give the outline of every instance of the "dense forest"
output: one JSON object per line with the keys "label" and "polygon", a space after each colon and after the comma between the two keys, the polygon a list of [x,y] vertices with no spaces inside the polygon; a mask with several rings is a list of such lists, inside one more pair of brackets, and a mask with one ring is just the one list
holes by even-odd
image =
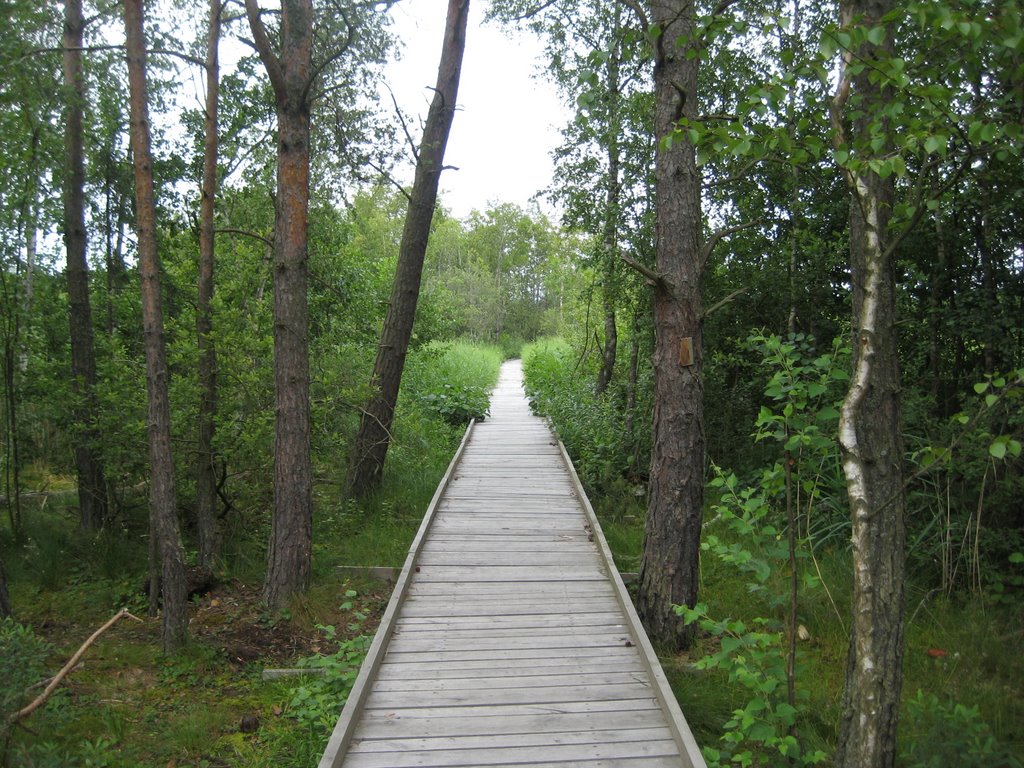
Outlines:
{"label": "dense forest", "polygon": [[[3,4],[0,99],[0,420],[3,515],[0,537],[0,753],[4,766],[307,766],[318,760],[388,597],[388,587],[353,566],[400,566],[427,504],[469,420],[484,417],[501,360],[522,357],[530,404],[549,420],[573,458],[708,765],[1020,766],[1024,756],[1024,214],[1024,15],[1015,0],[715,0],[491,0],[488,22],[543,41],[540,69],[569,104],[543,206],[496,202],[456,218],[437,194],[460,82],[469,0],[432,4],[447,21],[428,113],[405,115],[387,94],[385,66],[403,47],[390,19],[395,1],[8,1]],[[320,676],[263,680],[262,669],[315,668]],[[98,627],[104,630],[68,670],[57,671]]]}

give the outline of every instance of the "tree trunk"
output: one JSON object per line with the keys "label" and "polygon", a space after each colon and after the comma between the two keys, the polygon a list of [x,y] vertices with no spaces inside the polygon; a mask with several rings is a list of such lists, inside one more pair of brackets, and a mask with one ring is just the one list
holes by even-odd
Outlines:
{"label": "tree trunk", "polygon": [[[600,369],[595,388],[596,394],[601,395],[606,391],[612,380],[617,356],[617,329],[616,322],[617,274],[619,258],[619,226],[621,199],[620,143],[621,121],[619,115],[620,103],[620,66],[618,50],[614,46],[607,59],[606,70],[609,114],[606,152],[608,161],[608,169],[605,218],[602,242],[604,261],[603,301],[605,335]],[[620,6],[616,5],[618,15]]]}
{"label": "tree trunk", "polygon": [[603,348],[601,352],[601,366],[595,387],[595,393],[599,396],[605,392],[610,384],[614,371],[617,355],[617,323],[614,297],[608,292],[612,290],[610,280],[606,280],[603,290],[604,326],[605,330]]}
{"label": "tree trunk", "polygon": [[81,59],[84,25],[81,0],[65,0],[64,46],[63,63],[66,98],[65,133],[64,236],[66,251],[66,272],[69,307],[72,385],[74,397],[73,419],[78,428],[75,433],[74,444],[81,529],[89,531],[98,530],[104,525],[107,513],[106,485],[102,463],[96,452],[97,435],[95,420],[97,406],[95,394],[96,368],[93,325],[90,305],[84,203],[84,184],[83,113],[85,101],[85,83]]}
{"label": "tree trunk", "polygon": [[198,369],[200,392],[196,478],[196,515],[199,543],[199,565],[210,570],[217,565],[220,555],[220,538],[216,512],[217,492],[214,441],[217,401],[217,379],[216,350],[212,335],[212,302],[214,293],[215,241],[215,202],[217,190],[219,78],[218,50],[221,21],[221,0],[210,0],[206,66],[207,86],[204,128],[204,158],[199,239],[200,253],[196,321],[199,356]]}
{"label": "tree trunk", "polygon": [[155,201],[146,74],[143,0],[126,0],[124,7],[130,95],[131,141],[134,160],[138,252],[141,286],[147,380],[150,463],[150,501],[151,531],[155,532],[161,568],[160,590],[163,616],[161,637],[164,651],[175,651],[187,641],[188,625],[184,555],[177,519],[174,468],[171,446],[168,376],[160,288],[160,272],[155,229]]}
{"label": "tree trunk", "polygon": [[405,359],[412,332],[420,286],[422,270],[436,199],[445,150],[455,111],[469,9],[469,0],[449,0],[446,25],[436,87],[421,139],[414,182],[403,232],[393,287],[371,380],[371,398],[361,418],[359,431],[353,448],[348,491],[355,496],[365,495],[380,486]]}
{"label": "tree trunk", "polygon": [[669,651],[687,647],[692,639],[692,629],[685,626],[672,607],[679,604],[696,604],[705,467],[705,444],[703,418],[701,287],[703,273],[700,180],[692,144],[678,138],[668,147],[661,140],[671,133],[680,117],[696,117],[698,57],[675,42],[689,40],[693,32],[695,8],[690,0],[651,0],[651,22],[662,30],[655,65],[655,135],[657,142],[655,174],[656,218],[656,265],[661,277],[654,292],[656,339],[653,360],[655,381],[650,490],[639,579],[638,611],[653,642]]}
{"label": "tree trunk", "polygon": [[2,557],[0,557],[0,620],[13,617],[13,610],[10,601],[6,574]]}
{"label": "tree trunk", "polygon": [[[894,192],[892,177],[884,180],[868,169],[846,174],[851,189],[850,246],[853,297],[854,361],[850,387],[841,408],[839,432],[843,466],[851,508],[853,576],[852,627],[847,663],[836,765],[840,768],[867,766],[886,768],[894,765],[902,672],[904,597],[904,510],[899,369],[896,342],[895,271],[888,245],[888,229]],[[877,156],[883,156],[893,143],[887,126],[874,135],[867,134],[877,106],[888,102],[893,95],[872,81],[872,66],[866,66],[862,74],[852,76],[846,71],[836,99],[834,125],[841,144],[864,148],[863,160],[871,154],[871,139],[885,138]],[[876,24],[892,9],[892,0],[844,0],[840,7],[843,26],[853,23]],[[880,48],[867,44],[857,53],[859,62],[890,56],[893,49],[890,30]],[[842,112],[849,94],[856,99],[851,136],[842,141]]]}
{"label": "tree trunk", "polygon": [[276,55],[261,20],[255,0],[246,0],[246,11],[261,59],[267,69],[275,94],[278,125],[277,190],[275,209],[274,274],[274,343],[276,408],[274,462],[274,507],[263,596],[270,609],[284,609],[293,595],[308,588],[312,555],[312,481],[310,423],[308,334],[308,217],[310,154],[310,124],[309,91],[312,80],[313,9],[311,0],[286,0],[281,7],[281,56]]}

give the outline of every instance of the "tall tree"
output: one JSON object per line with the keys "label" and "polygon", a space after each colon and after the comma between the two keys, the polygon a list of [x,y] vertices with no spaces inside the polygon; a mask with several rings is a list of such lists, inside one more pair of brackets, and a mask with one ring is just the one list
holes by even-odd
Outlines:
{"label": "tall tree", "polygon": [[0,556],[0,620],[13,617],[13,610],[10,601],[7,583],[7,579],[2,556]]}
{"label": "tall tree", "polygon": [[131,142],[134,164],[138,253],[142,300],[147,382],[150,468],[150,528],[152,540],[150,550],[160,565],[159,569],[151,562],[151,600],[155,592],[156,575],[159,570],[159,596],[162,603],[162,643],[166,652],[174,651],[187,641],[188,629],[187,598],[183,549],[177,520],[174,466],[172,458],[168,371],[160,287],[160,269],[155,228],[156,214],[147,85],[143,0],[125,0],[124,8],[131,122]]}
{"label": "tall tree", "polygon": [[893,96],[890,88],[873,75],[874,66],[893,57],[892,31],[886,18],[894,6],[891,0],[841,0],[840,9],[841,26],[862,42],[844,53],[842,78],[832,104],[834,140],[838,151],[856,146],[861,162],[844,170],[850,192],[850,271],[853,294],[853,376],[840,413],[839,435],[852,521],[853,594],[852,607],[853,622],[847,663],[836,764],[841,768],[870,765],[884,768],[895,764],[898,715],[902,678],[904,602],[904,485],[900,380],[896,328],[896,282],[889,228],[895,194],[893,177],[882,178],[870,162],[887,156],[894,144],[891,128],[882,108]]}
{"label": "tall tree", "polygon": [[210,0],[206,64],[206,98],[204,120],[204,148],[199,240],[200,250],[196,319],[199,354],[199,376],[200,392],[196,478],[196,515],[199,538],[199,564],[211,569],[219,559],[220,547],[216,507],[216,476],[214,442],[217,401],[217,367],[216,350],[212,334],[215,255],[215,204],[218,176],[218,116],[220,77],[218,54],[221,23],[222,0]]}
{"label": "tall tree", "polygon": [[270,608],[282,609],[292,595],[307,589],[311,566],[312,534],[312,479],[310,425],[308,327],[308,223],[310,159],[310,98],[314,74],[312,64],[313,22],[313,0],[284,0],[281,5],[279,53],[275,52],[256,0],[246,0],[246,11],[254,41],[274,91],[278,126],[277,149],[277,181],[274,247],[274,345],[276,408],[274,462],[274,508],[263,595]]}
{"label": "tall tree", "polygon": [[655,137],[658,143],[655,170],[656,226],[656,272],[650,276],[655,284],[654,310],[656,337],[653,359],[655,388],[649,498],[636,606],[648,632],[656,643],[670,649],[688,646],[692,633],[674,612],[673,605],[696,604],[705,465],[705,445],[703,412],[702,283],[705,261],[701,212],[701,180],[692,143],[675,135],[680,118],[696,118],[698,62],[694,43],[695,9],[692,0],[650,0],[650,22],[655,30]]}
{"label": "tall tree", "polygon": [[359,431],[354,445],[348,485],[352,495],[363,495],[379,487],[390,439],[390,433],[407,351],[412,332],[420,289],[423,265],[434,212],[445,150],[455,111],[469,10],[469,0],[449,0],[437,82],[418,151],[415,176],[401,241],[392,292],[371,379],[371,397],[361,417]]}
{"label": "tall tree", "polygon": [[103,465],[96,448],[95,411],[96,363],[90,299],[84,200],[85,183],[83,118],[86,90],[82,64],[84,21],[81,0],[65,0],[63,67],[66,99],[65,111],[64,233],[70,326],[72,387],[75,395],[74,420],[78,427],[74,443],[81,527],[85,530],[95,530],[103,526],[106,516],[107,498]]}

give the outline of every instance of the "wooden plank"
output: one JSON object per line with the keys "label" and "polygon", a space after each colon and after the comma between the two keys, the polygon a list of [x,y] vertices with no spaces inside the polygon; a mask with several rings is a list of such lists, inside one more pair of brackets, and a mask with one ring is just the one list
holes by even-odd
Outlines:
{"label": "wooden plank", "polygon": [[459,736],[469,732],[483,736],[510,734],[539,734],[564,731],[607,730],[618,728],[647,728],[653,719],[654,704],[652,699],[650,708],[622,711],[570,713],[560,712],[556,718],[550,714],[488,715],[463,718],[429,717],[410,717],[370,712],[356,731],[355,738],[364,740],[398,738],[422,738]]}
{"label": "wooden plank", "polygon": [[408,707],[366,709],[365,718],[367,722],[377,719],[439,719],[450,718],[454,714],[471,726],[480,717],[507,717],[537,715],[550,718],[567,714],[584,714],[591,716],[602,714],[658,710],[657,700],[652,693],[646,698],[624,700],[582,701],[540,704],[479,706],[459,707],[456,711],[449,707],[425,706],[420,702],[410,702]]}
{"label": "wooden plank", "polygon": [[432,652],[437,654],[468,651],[503,651],[553,649],[559,648],[576,649],[584,648],[631,647],[632,642],[628,631],[616,632],[574,634],[564,633],[555,635],[498,637],[494,638],[479,635],[474,637],[424,637],[420,634],[395,633],[391,640],[390,650],[395,653]]}
{"label": "wooden plank", "polygon": [[339,768],[343,758],[362,707],[369,694],[374,676],[383,659],[398,612],[415,570],[415,559],[433,522],[436,509],[449,481],[456,469],[473,431],[473,422],[470,422],[461,442],[426,511],[396,584],[389,602],[356,680],[319,763],[319,768]]}
{"label": "wooden plank", "polygon": [[607,577],[605,569],[594,564],[576,567],[546,566],[522,567],[518,566],[473,566],[423,565],[417,569],[417,580],[425,582],[437,581],[474,582],[499,582],[518,581],[522,582],[581,581],[605,581]]}
{"label": "wooden plank", "polygon": [[512,616],[467,617],[403,617],[398,620],[398,628],[402,630],[415,629],[419,631],[448,631],[462,629],[472,629],[493,630],[506,628],[527,629],[546,627],[576,628],[609,624],[623,625],[623,618],[620,612],[613,611],[578,615],[571,613],[563,613],[559,615],[540,614]]}
{"label": "wooden plank", "polygon": [[613,558],[595,512],[588,498],[565,448],[560,441],[559,445],[564,463],[573,481],[598,545],[598,550],[605,564],[621,608],[629,621],[636,629],[635,636],[642,659],[650,675],[657,696],[668,717],[681,755],[690,768],[707,768],[704,759],[662,669],[652,645],[643,629],[639,617],[614,564]]}
{"label": "wooden plank", "polygon": [[434,643],[436,648],[443,642],[451,642],[467,640],[497,645],[507,639],[524,640],[535,640],[541,646],[547,638],[560,637],[589,637],[599,635],[614,635],[626,639],[630,637],[627,625],[621,619],[617,621],[607,621],[589,626],[575,627],[562,624],[529,628],[502,626],[491,627],[485,626],[477,626],[459,629],[425,629],[415,626],[399,625],[392,636],[417,639],[427,643]]}
{"label": "wooden plank", "polygon": [[640,682],[637,672],[581,672],[575,669],[563,674],[534,674],[514,676],[476,676],[471,678],[425,679],[386,679],[379,676],[374,686],[374,692],[417,692],[421,691],[434,692],[471,691],[483,689],[514,688],[518,689],[533,688],[600,685],[610,686]]}
{"label": "wooden plank", "polygon": [[535,663],[535,659],[550,658],[568,659],[570,652],[573,657],[601,657],[612,651],[617,650],[619,646],[589,646],[591,647],[571,648],[489,649],[439,651],[410,651],[390,649],[386,658],[389,663],[418,662],[444,662],[462,660],[518,661],[524,664]]}
{"label": "wooden plank", "polygon": [[594,564],[594,551],[564,552],[551,551],[547,552],[517,552],[487,551],[481,552],[450,550],[452,551],[439,551],[435,550],[422,552],[417,562],[422,568],[439,565],[452,566],[497,567],[531,567],[586,566]]}
{"label": "wooden plank", "polygon": [[[513,367],[506,367],[492,398],[492,418],[469,431],[430,507],[431,525],[423,525],[403,571],[405,578],[384,639],[376,638],[371,682],[360,689],[358,706],[347,704],[334,735],[346,718],[344,768],[379,768],[511,765],[558,768],[657,768],[682,765],[678,726],[668,721],[632,624],[621,603],[623,594],[614,582],[615,569],[563,447],[526,404]],[[337,768],[342,758],[335,762],[321,761],[321,768]]]}
{"label": "wooden plank", "polygon": [[[387,680],[451,680],[484,676],[489,677],[515,677],[523,674],[523,665],[510,666],[500,661],[473,661],[455,660],[448,662],[393,663],[385,661],[377,671],[377,683]],[[534,672],[553,675],[580,674],[595,674],[603,671],[626,672],[642,671],[644,667],[634,655],[613,658],[597,657],[574,658],[556,657],[544,659],[531,659],[527,668]]]}
{"label": "wooden plank", "polygon": [[620,727],[598,730],[594,729],[543,733],[523,733],[411,738],[371,739],[354,739],[350,749],[351,753],[414,752],[420,753],[441,750],[486,749],[505,749],[551,745],[626,743],[636,741],[650,741],[672,739],[668,727],[652,727],[626,728]]}
{"label": "wooden plank", "polygon": [[512,747],[499,750],[488,749],[460,749],[423,752],[389,752],[381,753],[363,752],[351,753],[345,764],[353,768],[401,768],[412,767],[435,768],[469,766],[514,765],[535,765],[539,761],[581,761],[620,758],[657,758],[677,755],[677,748],[674,739],[659,739],[650,741],[631,742],[620,744],[582,744],[546,745],[539,747]]}
{"label": "wooden plank", "polygon": [[578,685],[544,688],[496,687],[484,690],[437,691],[419,693],[413,698],[407,692],[373,691],[367,698],[365,706],[372,709],[397,708],[414,703],[421,706],[447,707],[556,704],[568,702],[646,699],[652,696],[653,692],[649,683],[632,683],[607,686],[597,685]]}

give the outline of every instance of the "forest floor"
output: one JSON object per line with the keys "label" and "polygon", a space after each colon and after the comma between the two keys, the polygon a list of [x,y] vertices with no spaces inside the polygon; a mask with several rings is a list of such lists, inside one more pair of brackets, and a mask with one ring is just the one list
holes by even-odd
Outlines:
{"label": "forest floor", "polygon": [[[260,586],[230,579],[193,598],[190,608],[190,644],[183,653],[169,657],[159,652],[160,619],[139,614],[140,623],[124,618],[100,637],[45,706],[15,726],[0,744],[0,764],[17,766],[158,766],[165,768],[315,764],[323,740],[312,734],[340,714],[327,701],[324,691],[350,682],[358,667],[342,661],[326,670],[333,680],[309,676],[263,681],[263,670],[290,669],[313,662],[313,667],[372,636],[390,596],[390,585],[382,581],[339,579],[317,583],[308,597],[296,602],[290,615],[271,617],[261,602]],[[55,593],[38,593],[35,600],[17,602],[26,606],[19,617],[49,646],[45,668],[51,672],[59,667],[107,617],[98,613],[94,584],[85,584]]]}

